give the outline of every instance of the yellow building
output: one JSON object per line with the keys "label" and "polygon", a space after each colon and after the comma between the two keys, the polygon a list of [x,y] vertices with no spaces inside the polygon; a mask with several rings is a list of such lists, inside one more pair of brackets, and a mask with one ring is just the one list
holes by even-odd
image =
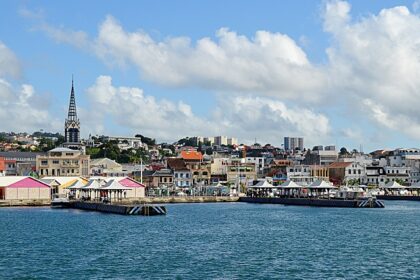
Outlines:
{"label": "yellow building", "polygon": [[85,177],[89,176],[90,164],[90,155],[83,155],[81,151],[65,148],[59,147],[61,148],[56,148],[47,152],[47,155],[43,156],[36,156],[36,169],[40,177],[49,176],[80,176]]}

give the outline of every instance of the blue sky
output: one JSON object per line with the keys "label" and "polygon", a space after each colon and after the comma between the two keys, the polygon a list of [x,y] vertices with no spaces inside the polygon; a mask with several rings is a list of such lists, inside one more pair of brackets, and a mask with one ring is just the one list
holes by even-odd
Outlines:
{"label": "blue sky", "polygon": [[415,73],[419,62],[420,52],[416,27],[420,30],[419,5],[413,1],[147,1],[66,1],[3,1],[0,5],[0,41],[3,47],[0,51],[0,81],[5,82],[0,91],[5,109],[1,115],[0,130],[27,131],[43,130],[61,132],[67,108],[72,73],[75,78],[76,96],[83,135],[94,134],[132,135],[140,133],[165,141],[173,141],[183,136],[225,135],[238,137],[241,142],[250,143],[256,138],[261,142],[281,145],[283,136],[304,136],[307,146],[320,144],[369,149],[418,146],[420,121],[415,108],[419,95]]}

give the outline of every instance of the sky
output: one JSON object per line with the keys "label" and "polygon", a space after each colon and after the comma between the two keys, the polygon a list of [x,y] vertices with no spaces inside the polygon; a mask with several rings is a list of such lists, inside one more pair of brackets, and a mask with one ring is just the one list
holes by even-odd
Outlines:
{"label": "sky", "polygon": [[239,138],[240,143],[251,144],[255,141],[280,146],[285,136],[305,137],[305,146],[332,145],[369,151],[382,148],[417,147],[420,139],[420,1],[249,1],[112,1],[18,1],[4,0],[0,5],[0,131],[31,132],[42,130],[63,133],[73,75],[82,136],[95,135],[133,136],[139,134],[155,138],[160,142],[172,142],[186,136],[210,136],[223,135]]}

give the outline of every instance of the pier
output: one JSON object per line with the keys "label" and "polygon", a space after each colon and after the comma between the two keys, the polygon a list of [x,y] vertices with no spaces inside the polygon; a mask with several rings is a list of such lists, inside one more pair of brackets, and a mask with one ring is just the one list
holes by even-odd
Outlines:
{"label": "pier", "polygon": [[400,195],[379,195],[375,196],[379,199],[384,200],[390,200],[411,201],[420,201],[420,196],[401,195]]}
{"label": "pier", "polygon": [[238,200],[241,202],[254,203],[279,204],[288,205],[303,206],[326,207],[352,208],[384,208],[385,206],[383,202],[374,198],[353,200],[329,199],[321,199],[317,198],[313,199],[309,198],[297,198],[267,197],[242,197]]}
{"label": "pier", "polygon": [[151,205],[143,204],[145,205],[131,205],[113,204],[109,204],[94,202],[72,201],[70,202],[63,202],[58,205],[51,205],[54,206],[61,206],[61,208],[68,208],[99,212],[116,214],[125,215],[138,215],[147,216],[166,215],[167,211],[165,206]]}

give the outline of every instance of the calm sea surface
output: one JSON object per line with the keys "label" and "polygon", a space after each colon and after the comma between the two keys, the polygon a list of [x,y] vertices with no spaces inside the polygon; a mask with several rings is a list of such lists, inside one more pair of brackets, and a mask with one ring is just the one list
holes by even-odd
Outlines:
{"label": "calm sea surface", "polygon": [[274,205],[261,205],[240,203],[222,204],[189,204],[167,205],[169,214],[165,217],[122,216],[75,210],[42,208],[0,208],[0,279],[224,279],[398,279],[420,279],[420,202],[386,202],[386,209],[362,209],[316,208]]}

